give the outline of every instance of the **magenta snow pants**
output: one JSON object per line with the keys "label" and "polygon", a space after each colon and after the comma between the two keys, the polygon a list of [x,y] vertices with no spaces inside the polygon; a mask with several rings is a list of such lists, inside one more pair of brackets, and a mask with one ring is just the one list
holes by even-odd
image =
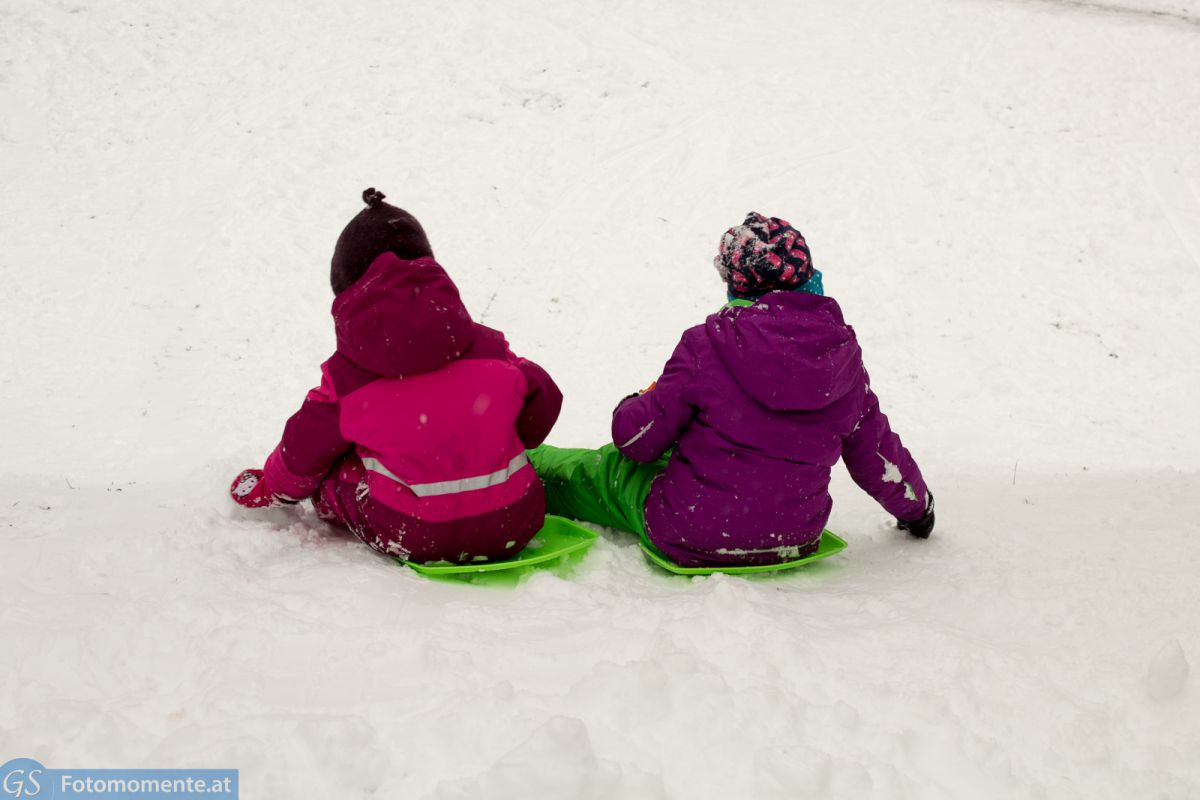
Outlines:
{"label": "magenta snow pants", "polygon": [[365,467],[358,455],[351,453],[335,464],[311,497],[316,512],[324,520],[347,528],[374,550],[406,560],[419,562],[444,561],[460,563],[483,559],[489,560],[509,557],[523,549],[544,524],[545,499],[541,481],[534,481],[527,492],[515,502],[502,508],[477,515],[444,521],[427,521],[405,514],[373,498],[368,490]]}

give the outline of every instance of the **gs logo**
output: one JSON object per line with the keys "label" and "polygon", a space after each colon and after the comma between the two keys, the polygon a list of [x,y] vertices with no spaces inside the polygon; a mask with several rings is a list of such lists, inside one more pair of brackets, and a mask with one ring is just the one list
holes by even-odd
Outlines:
{"label": "gs logo", "polygon": [[46,778],[47,770],[37,761],[22,758],[8,761],[0,769],[0,799],[27,800],[47,796],[42,794],[43,784],[47,783]]}

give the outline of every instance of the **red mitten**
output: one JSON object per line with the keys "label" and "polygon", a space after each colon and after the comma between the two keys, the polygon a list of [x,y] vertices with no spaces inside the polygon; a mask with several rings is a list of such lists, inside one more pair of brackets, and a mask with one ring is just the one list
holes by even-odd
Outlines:
{"label": "red mitten", "polygon": [[231,483],[230,492],[234,501],[245,508],[260,508],[280,505],[282,501],[270,491],[264,478],[264,472],[260,469],[246,469]]}

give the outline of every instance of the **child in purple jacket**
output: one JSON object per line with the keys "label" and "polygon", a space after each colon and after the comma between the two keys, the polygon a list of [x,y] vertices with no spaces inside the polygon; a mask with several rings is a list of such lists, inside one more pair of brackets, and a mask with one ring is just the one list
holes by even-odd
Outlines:
{"label": "child in purple jacket", "polygon": [[890,426],[870,385],[853,329],[844,322],[838,303],[822,294],[821,272],[814,270],[806,241],[788,222],[751,212],[743,224],[724,233],[715,264],[727,286],[730,305],[684,333],[661,376],[647,391],[624,398],[613,413],[612,443],[598,450],[540,447],[530,455],[546,489],[548,511],[636,533],[682,566],[773,564],[814,553],[833,505],[828,490],[832,467],[842,458],[855,482],[897,518],[899,526],[920,538],[928,537],[934,526],[933,500],[918,467]]}
{"label": "child in purple jacket", "polygon": [[370,188],[362,194],[367,206],[348,224],[338,240],[330,268],[337,350],[322,366],[322,379],[287,423],[280,442],[261,468],[242,471],[230,488],[234,501],[251,509],[310,498],[320,517],[348,528],[372,549],[408,560],[464,562],[504,558],[519,552],[544,525],[544,492],[525,451],[542,443],[557,419],[563,398],[551,377],[535,363],[512,354],[502,333],[474,322],[463,305],[456,286],[435,259],[419,221],[403,210],[384,203],[384,194]]}

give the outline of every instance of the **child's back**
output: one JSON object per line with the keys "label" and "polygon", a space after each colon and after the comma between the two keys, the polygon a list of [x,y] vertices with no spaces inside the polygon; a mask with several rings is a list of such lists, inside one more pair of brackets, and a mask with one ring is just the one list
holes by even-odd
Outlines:
{"label": "child's back", "polygon": [[383,204],[380,194],[345,230],[335,253],[331,279],[336,295],[332,308],[337,338],[337,352],[322,365],[322,381],[288,422],[281,441],[260,473],[248,471],[235,483],[234,498],[246,505],[310,498],[321,517],[346,526],[375,549],[415,561],[492,559],[515,555],[544,524],[544,493],[524,450],[542,443],[557,418],[562,396],[546,372],[532,362],[514,356],[501,333],[472,321],[448,275],[433,258],[419,224],[402,210]]}
{"label": "child's back", "polygon": [[785,221],[754,213],[723,235],[715,264],[725,283],[732,305],[685,332],[657,382],[647,391],[624,398],[613,413],[612,443],[596,450],[541,447],[532,453],[551,511],[634,532],[681,566],[771,564],[795,559],[816,551],[832,505],[828,490],[831,468],[843,457],[854,479],[916,537],[927,538],[934,524],[932,498],[914,461],[889,426],[870,387],[854,332],[844,321],[837,303],[823,296],[823,285],[802,235]]}
{"label": "child's back", "polygon": [[920,518],[926,507],[926,488],[914,462],[890,428],[871,389],[853,329],[844,323],[839,306],[833,299],[799,292],[771,292],[752,305],[730,306],[685,333],[654,390],[623,402],[613,414],[613,440],[624,455],[639,461],[652,461],[675,441],[675,450],[661,478],[654,482],[645,506],[647,533],[662,551],[680,563],[723,561],[742,563],[769,563],[800,556],[814,549],[830,513],[830,469],[843,457],[854,480],[899,519]]}

